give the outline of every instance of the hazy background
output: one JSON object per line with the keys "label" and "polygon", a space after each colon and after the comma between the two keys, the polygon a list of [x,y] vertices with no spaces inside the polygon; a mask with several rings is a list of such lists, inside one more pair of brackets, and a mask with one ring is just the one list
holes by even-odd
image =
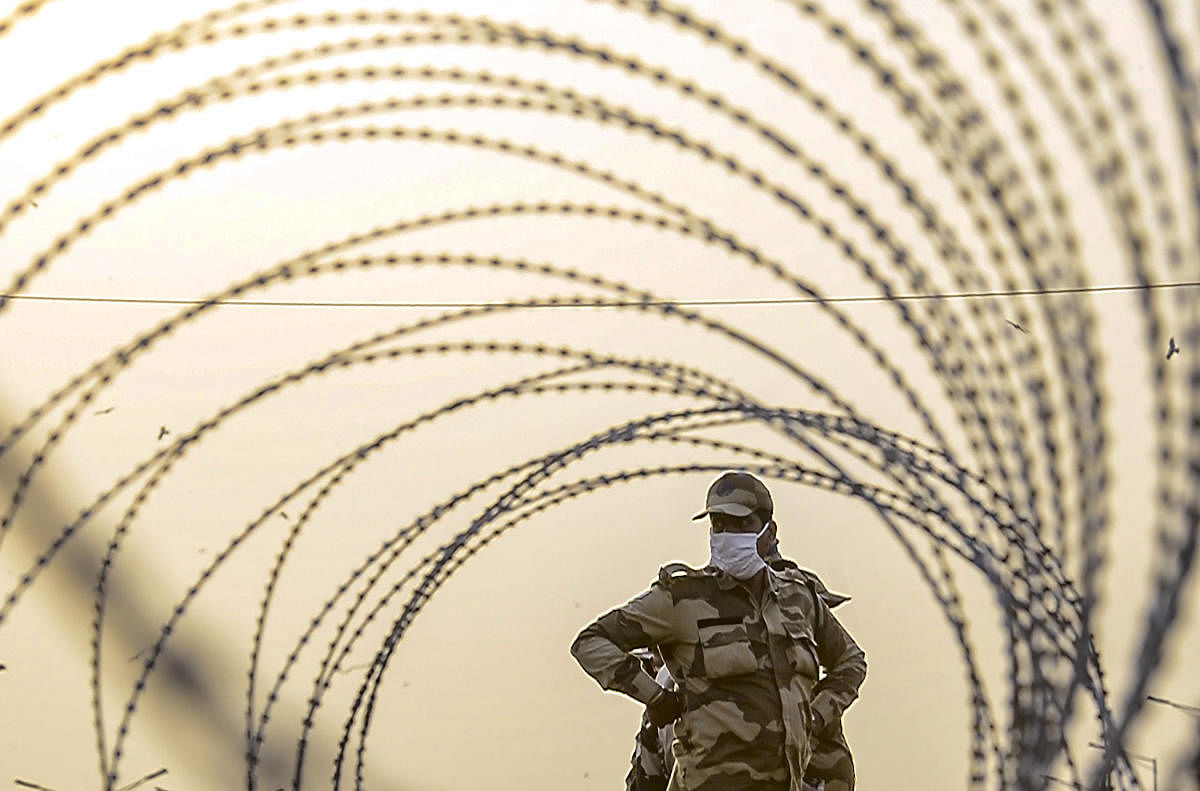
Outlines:
{"label": "hazy background", "polygon": [[[820,229],[743,175],[754,170],[805,202],[907,295],[889,252],[811,172],[726,115],[627,69],[534,46],[422,39],[330,55],[268,72],[406,67],[403,79],[302,79],[238,94],[236,68],[355,37],[463,30],[450,20],[322,24],[319,2],[264,3],[243,22],[318,13],[308,25],[223,35],[138,59],[33,116],[22,110],[94,65],[218,7],[211,3],[55,0],[30,13],[0,2],[0,108],[22,124],[0,138],[1,264],[6,284],[67,236],[63,251],[0,312],[0,417],[13,426],[89,366],[203,298],[356,233],[470,207],[545,201],[624,210],[618,218],[532,211],[434,224],[347,246],[343,257],[469,255],[546,263],[677,300],[791,359],[880,427],[934,444],[923,421],[868,353],[815,303],[762,302],[801,294],[723,246],[671,229],[681,218],[644,196],[656,192],[784,266],[828,297],[872,297],[880,292]],[[334,460],[441,405],[571,363],[542,354],[448,350],[338,365],[267,394],[192,442],[144,497],[145,471],[120,488],[40,567],[62,529],[137,466],[254,391],[353,343],[469,305],[533,299],[621,296],[576,278],[453,263],[359,267],[268,284],[161,336],[84,405],[59,404],[0,456],[7,494],[53,432],[53,444],[0,540],[0,582],[11,604],[0,626],[0,784],[20,778],[59,790],[103,786],[99,755],[111,753],[122,713],[163,624],[187,596],[185,610],[136,705],[119,765],[119,787],[165,766],[155,784],[174,790],[244,786],[248,668],[261,606],[277,556],[288,547],[263,632],[253,703],[257,717],[297,641],[350,573],[414,518],[492,474],[646,415],[709,404],[697,395],[581,389],[487,400],[422,425],[369,453],[329,493],[292,543],[284,542],[327,476],[272,511],[278,500]],[[567,654],[571,638],[594,616],[645,589],[665,561],[707,562],[706,530],[690,521],[714,472],[703,470],[614,483],[536,514],[479,551],[437,591],[395,650],[370,721],[365,780],[371,788],[615,788],[623,781],[640,706],[597,688]],[[966,786],[972,722],[962,652],[911,558],[872,508],[846,495],[782,481],[772,483],[783,551],[853,598],[837,615],[868,653],[869,677],[845,722],[863,790]],[[1163,555],[1152,539],[1159,469],[1150,383],[1169,334],[1183,346],[1162,384],[1181,407],[1195,310],[1176,291],[1160,292],[1161,337],[1148,338],[1139,291],[1090,292],[1111,463],[1095,636],[1114,708],[1133,675]],[[423,8],[573,36],[666,70],[785,133],[860,199],[930,273],[929,292],[960,291],[937,258],[937,245],[852,138],[754,64],[665,20],[605,2],[480,2],[439,2]],[[490,312],[371,344],[373,352],[421,344],[524,342],[690,366],[726,379],[766,406],[837,411],[781,365],[699,322],[621,307],[543,307]],[[689,2],[693,12],[803,78],[910,176],[985,269],[989,250],[933,151],[858,56],[792,2]],[[994,29],[991,34],[1053,160],[1092,287],[1135,282],[1083,155],[1027,65]],[[1128,1],[1088,8],[1122,65],[1164,165],[1161,190],[1183,240],[1196,238],[1169,85],[1144,8]],[[1072,78],[1034,4],[929,2],[898,3],[962,77],[1031,178],[1034,161],[955,12],[1007,10],[1067,86]],[[945,432],[947,450],[973,470],[978,460],[940,382],[891,302],[862,300],[837,305],[898,368]],[[305,787],[324,787],[358,685],[413,588],[411,581],[364,629],[322,700],[305,753]],[[314,677],[348,603],[341,599],[290,667],[266,729],[259,787],[288,786]],[[424,68],[511,75],[625,106],[738,161],[739,172],[628,125],[519,106],[549,92],[473,83]],[[242,135],[335,107],[423,96],[426,102],[322,123],[328,139],[255,151],[226,155],[126,200],[132,186]],[[1002,618],[991,589],[971,565],[951,557],[974,654],[998,729],[1008,725]],[[604,448],[541,485],[544,490],[590,475],[660,465],[741,466],[747,454],[661,441]],[[337,140],[338,126],[442,130],[534,147],[641,185],[642,197],[572,169],[474,145],[413,139]],[[1151,693],[1188,704],[1200,702],[1193,670],[1200,646],[1194,579]],[[1125,746],[1158,760],[1159,782],[1196,742],[1195,718],[1152,703]],[[460,502],[384,573],[367,609],[422,558],[466,527],[516,478]],[[1037,345],[1054,343],[1038,296],[995,297],[1002,311],[961,331],[1011,344],[1023,338],[998,317],[1019,317]],[[829,4],[826,10],[902,76],[908,61],[868,3]],[[116,535],[99,674],[106,746],[98,747],[92,707],[92,626],[104,551]],[[122,136],[95,156],[82,153],[111,130],[186,91],[206,91],[205,105]],[[808,451],[759,424],[701,432],[821,467]],[[1156,282],[1196,280],[1195,246],[1172,269],[1156,237],[1149,265]],[[1095,712],[1084,704],[1069,737],[1079,762],[1095,761]],[[1059,409],[1051,430],[1074,463],[1060,377],[1042,351]],[[1062,561],[1072,579],[1081,574],[1080,522],[1072,509]],[[651,381],[645,374],[596,368],[555,381]],[[1200,19],[1196,3],[1175,3],[1177,25]],[[479,96],[471,106],[439,106],[440,94]],[[421,5],[362,3],[365,9],[414,13]],[[42,191],[26,192],[68,163],[66,178]],[[1034,473],[1047,503],[1056,497],[1041,466]],[[661,227],[629,217],[630,211],[671,218]],[[352,783],[357,727],[341,782]],[[1018,410],[1031,432],[1038,419],[1025,399]],[[248,537],[214,567],[221,552],[250,525]],[[929,86],[908,74],[914,92],[934,103]],[[968,322],[967,299],[944,303]],[[1133,764],[1142,785],[1152,783],[1146,761]],[[855,464],[864,480],[885,485],[879,473]],[[1060,495],[1071,511],[1077,479]],[[112,200],[114,211],[77,225]],[[908,533],[928,562],[928,541]]]}

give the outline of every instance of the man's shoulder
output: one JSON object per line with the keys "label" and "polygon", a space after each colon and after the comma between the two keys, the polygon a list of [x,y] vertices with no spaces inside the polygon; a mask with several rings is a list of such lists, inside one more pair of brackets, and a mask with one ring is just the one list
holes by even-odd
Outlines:
{"label": "man's shoulder", "polygon": [[710,566],[696,568],[680,562],[673,562],[664,565],[659,569],[657,582],[665,587],[669,588],[686,581],[697,581],[711,579],[716,579],[717,570]]}
{"label": "man's shoulder", "polygon": [[769,565],[770,570],[778,577],[794,582],[806,585],[810,585],[815,578],[816,580],[816,575],[801,567],[793,561],[785,559],[775,559]]}
{"label": "man's shoulder", "polygon": [[812,594],[822,599],[831,609],[849,600],[850,596],[830,591],[815,572],[801,567],[793,561],[781,558],[771,564],[771,569],[776,575],[810,590]]}

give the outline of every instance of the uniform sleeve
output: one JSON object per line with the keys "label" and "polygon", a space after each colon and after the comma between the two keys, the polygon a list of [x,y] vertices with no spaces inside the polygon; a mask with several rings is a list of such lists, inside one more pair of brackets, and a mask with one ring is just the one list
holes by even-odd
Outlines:
{"label": "uniform sleeve", "polygon": [[865,679],[867,669],[865,654],[832,613],[828,605],[817,595],[817,613],[816,636],[819,658],[827,673],[816,686],[813,701],[813,707],[827,725],[840,718],[845,710],[858,696],[858,690]]}
{"label": "uniform sleeve", "polygon": [[582,630],[571,645],[571,652],[585,672],[597,681],[602,688],[622,692],[646,704],[661,688],[642,668],[640,662],[628,653],[632,649],[646,647],[668,641],[671,635],[672,600],[669,593],[656,583],[650,589],[624,605],[601,616]]}

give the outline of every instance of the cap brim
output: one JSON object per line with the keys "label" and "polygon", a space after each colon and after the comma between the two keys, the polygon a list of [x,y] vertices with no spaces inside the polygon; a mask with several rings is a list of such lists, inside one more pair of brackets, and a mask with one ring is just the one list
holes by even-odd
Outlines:
{"label": "cap brim", "polygon": [[692,520],[698,520],[711,513],[722,513],[738,517],[744,517],[750,515],[754,510],[750,507],[742,504],[734,503],[726,503],[712,506],[692,517]]}

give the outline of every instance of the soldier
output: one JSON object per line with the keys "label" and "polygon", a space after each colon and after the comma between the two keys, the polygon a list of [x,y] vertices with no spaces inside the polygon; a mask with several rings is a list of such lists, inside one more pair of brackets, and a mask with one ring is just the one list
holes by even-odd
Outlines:
{"label": "soldier", "polygon": [[[822,731],[811,736],[812,756],[804,776],[806,788],[815,791],[853,791],[855,784],[854,764],[839,718]],[[626,791],[665,791],[673,763],[671,748],[673,740],[673,725],[656,728],[645,712],[635,741],[630,770],[626,778]],[[851,597],[829,591],[815,573],[802,569],[794,562],[783,557],[775,540],[763,558],[775,570],[796,569],[813,583],[819,596],[832,609],[848,601]],[[660,686],[674,690],[675,683],[659,657],[651,649],[638,649],[632,652]]]}
{"label": "soldier", "polygon": [[[704,510],[694,518],[710,517],[710,564],[701,570],[674,563],[663,567],[650,589],[583,628],[570,649],[579,663],[604,688],[622,692],[646,704],[650,722],[658,728],[674,722],[674,763],[669,786],[672,791],[800,791],[812,753],[811,738],[837,726],[843,711],[855,698],[866,673],[865,655],[834,617],[812,581],[796,567],[769,568],[762,557],[775,540],[772,500],[765,484],[747,472],[725,472],[710,485]],[[655,645],[679,690],[668,690],[656,683],[630,651]],[[821,665],[827,672],[819,682]]]}

